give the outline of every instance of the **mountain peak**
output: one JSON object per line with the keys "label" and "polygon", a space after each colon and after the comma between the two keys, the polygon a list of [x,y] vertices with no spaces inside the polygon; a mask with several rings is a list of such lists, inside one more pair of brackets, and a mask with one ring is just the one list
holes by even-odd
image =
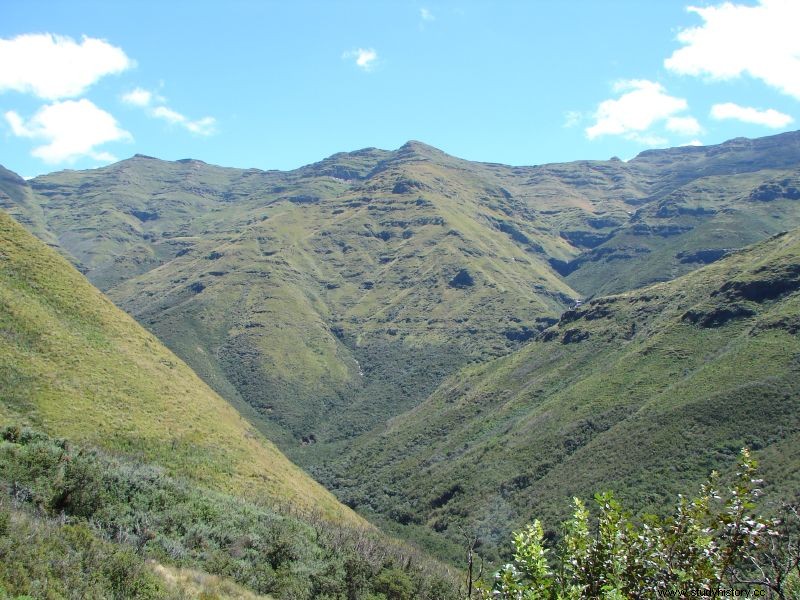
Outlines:
{"label": "mountain peak", "polygon": [[16,185],[27,185],[24,178],[12,171],[0,165],[0,181],[6,181],[12,183]]}
{"label": "mountain peak", "polygon": [[414,140],[410,140],[399,148],[396,152],[397,157],[402,158],[430,159],[437,158],[450,157],[446,153],[439,149],[419,141]]}

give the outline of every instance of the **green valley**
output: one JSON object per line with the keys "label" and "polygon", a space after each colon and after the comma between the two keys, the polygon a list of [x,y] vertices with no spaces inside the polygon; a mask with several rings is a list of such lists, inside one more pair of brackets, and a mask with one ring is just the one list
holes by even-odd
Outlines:
{"label": "green valley", "polygon": [[[0,205],[67,260],[150,332],[125,337],[155,346],[156,338],[180,358],[157,349],[152,381],[169,380],[176,390],[158,401],[174,409],[176,424],[201,419],[179,401],[178,390],[200,386],[180,360],[232,406],[224,419],[202,413],[217,426],[229,422],[244,431],[229,435],[260,445],[265,435],[356,512],[401,537],[411,538],[447,560],[460,562],[466,534],[479,536],[482,555],[495,564],[510,530],[536,517],[558,524],[573,497],[611,488],[637,510],[662,511],[677,494],[696,487],[713,468],[728,469],[743,445],[763,459],[767,481],[776,498],[789,499],[798,487],[798,282],[800,209],[800,132],[755,139],[738,138],[719,145],[647,151],[626,162],[616,159],[521,167],[461,160],[417,141],[393,151],[365,148],[287,172],[224,168],[189,159],[170,162],[140,155],[100,169],[55,172],[26,181],[5,170],[0,179]],[[112,447],[159,463],[161,448],[190,449],[201,436],[164,426],[152,446],[138,427],[110,411],[97,413],[96,436],[50,401],[47,415],[23,393],[36,377],[14,374],[7,408],[36,425],[63,419],[53,433]],[[233,476],[250,449],[226,446],[226,456],[190,457]],[[83,332],[80,342],[113,364],[98,335]],[[113,372],[110,380],[134,386],[128,374]],[[220,481],[213,469],[203,482]]]}
{"label": "green valley", "polygon": [[452,572],[415,550],[378,533],[284,456],[160,342],[119,309],[63,259],[6,215],[0,212],[0,519],[0,595],[28,594],[34,597],[255,598],[257,593],[296,598],[329,593],[377,593],[398,580],[414,593],[450,597],[458,590]]}
{"label": "green valley", "polygon": [[117,308],[59,256],[39,242],[6,215],[0,213],[0,300],[3,337],[0,349],[0,384],[4,393],[0,416],[5,422],[21,421],[75,441],[84,441],[163,465],[170,474],[184,476],[209,487],[269,502],[284,502],[327,513],[331,519],[359,523],[359,519],[282,455],[271,443],[255,431],[233,408],[209,388],[180,360],[126,314]]}
{"label": "green valley", "polygon": [[385,431],[363,440],[336,464],[329,485],[349,504],[380,517],[386,525],[421,539],[447,537],[454,557],[463,541],[465,527],[484,540],[486,556],[497,558],[494,545],[508,534],[498,523],[520,525],[534,516],[552,524],[565,519],[571,497],[589,498],[597,490],[612,490],[639,510],[663,511],[677,494],[702,483],[712,469],[729,469],[741,447],[750,447],[764,460],[767,488],[774,498],[795,499],[800,485],[800,388],[800,229],[734,253],[716,263],[669,282],[617,295],[599,298],[564,313],[558,323],[522,349],[506,357],[460,371],[414,410],[393,420]]}
{"label": "green valley", "polygon": [[552,323],[576,298],[623,290],[673,278],[747,244],[800,224],[796,199],[798,133],[757,140],[734,140],[717,147],[649,151],[627,163],[618,160],[518,167],[463,161],[414,141],[393,152],[371,149],[335,155],[319,163],[290,172],[226,169],[191,160],[171,163],[140,156],[94,171],[67,171],[17,182],[3,206],[58,246],[91,280],[182,358],[214,388],[295,458],[310,466],[348,440],[419,404],[446,376],[465,366],[509,353]]}

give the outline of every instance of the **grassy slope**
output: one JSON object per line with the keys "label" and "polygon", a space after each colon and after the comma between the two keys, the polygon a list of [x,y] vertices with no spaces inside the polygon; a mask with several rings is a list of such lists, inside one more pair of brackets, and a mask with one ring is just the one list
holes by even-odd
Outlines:
{"label": "grassy slope", "polygon": [[[533,331],[540,316],[555,317],[572,294],[541,257],[505,234],[498,235],[491,219],[504,213],[480,203],[485,191],[468,179],[454,189],[455,167],[425,153],[433,150],[417,144],[407,148],[390,163],[375,169],[371,178],[347,182],[323,174],[335,164],[315,166],[315,178],[301,174],[259,174],[252,177],[283,178],[281,185],[265,184],[207,217],[198,214],[190,227],[205,234],[181,237],[188,251],[138,277],[114,286],[108,294],[194,367],[210,383],[240,408],[248,404],[275,426],[264,430],[290,447],[302,438],[334,441],[370,427],[410,407],[435,388],[442,377],[468,362],[502,354],[520,344],[506,336]],[[110,168],[131,172],[144,167],[169,171],[153,178],[179,179],[187,166],[139,158]],[[475,285],[459,289],[448,284],[461,269],[469,270]],[[341,168],[356,159],[347,156],[333,161]],[[64,194],[50,199],[50,206],[67,201]],[[164,227],[155,218],[141,227]],[[407,183],[408,190],[394,190],[398,182]],[[151,199],[150,211],[162,205]],[[114,202],[98,196],[96,202]]]}
{"label": "grassy slope", "polygon": [[[226,169],[191,160],[168,162],[140,156],[92,171],[65,171],[33,179],[25,192],[36,204],[11,203],[17,212],[37,221],[86,271],[88,278],[180,355],[199,375],[293,457],[311,467],[340,452],[350,439],[417,405],[447,376],[465,365],[508,353],[558,315],[574,296],[627,289],[677,276],[718,257],[721,250],[740,247],[800,222],[796,199],[751,200],[751,193],[772,181],[792,180],[798,159],[796,133],[750,141],[733,141],[719,146],[649,152],[628,163],[615,160],[518,167],[463,161],[414,141],[393,152],[371,149],[339,155],[291,172]],[[453,287],[449,282],[464,268],[473,279],[473,286]]]}
{"label": "grassy slope", "polygon": [[163,465],[171,473],[187,477],[212,488],[232,492],[267,503],[287,503],[308,510],[320,510],[332,518],[356,523],[360,520],[286,458],[159,341],[111,303],[63,259],[25,231],[4,213],[0,213],[0,387],[3,391],[0,416],[5,421],[22,419],[53,433],[136,456]]}
{"label": "grassy slope", "polygon": [[58,243],[54,235],[49,231],[44,213],[34,192],[22,177],[0,166],[0,208],[6,211],[13,216],[31,232],[50,246],[58,247]]}
{"label": "grassy slope", "polygon": [[[708,176],[688,183],[637,209],[627,223],[617,229],[613,236],[576,260],[575,269],[565,277],[571,285],[587,294],[597,295],[615,293],[655,282],[668,280],[717,259],[727,251],[743,247],[785,230],[799,226],[800,170],[796,169],[767,169],[741,174]],[[758,197],[758,192],[776,185],[784,191],[795,190],[765,200]]]}
{"label": "grassy slope", "polygon": [[[712,250],[742,247],[800,219],[795,201],[749,202],[749,193],[772,177],[780,180],[797,161],[796,133],[699,149],[676,149],[646,153],[632,161],[585,161],[528,168],[462,161],[414,141],[393,152],[370,149],[336,156],[292,172],[226,169],[191,160],[168,162],[140,156],[94,171],[65,171],[33,179],[24,193],[35,201],[7,203],[69,252],[91,280],[152,331],[264,431],[309,464],[339,451],[342,441],[416,405],[446,376],[466,364],[506,353],[560,312],[575,295],[618,290],[677,276],[717,256]],[[463,268],[475,279],[472,287],[454,288],[448,283]],[[566,283],[547,263],[571,270]],[[319,442],[300,450],[297,443]],[[723,180],[720,175],[746,174]]]}
{"label": "grassy slope", "polygon": [[800,133],[788,133],[753,139],[737,138],[715,146],[687,147],[645,151],[625,165],[630,177],[640,184],[641,194],[628,194],[621,197],[628,216],[607,233],[609,238],[585,250],[574,262],[566,279],[574,287],[587,295],[614,293],[673,278],[718,258],[721,250],[741,248],[778,232],[800,226],[798,165],[800,161]]}
{"label": "grassy slope", "polygon": [[678,493],[695,489],[711,469],[731,466],[740,447],[747,445],[764,457],[768,487],[777,497],[790,497],[800,486],[800,230],[751,247],[676,280],[616,296],[598,299],[564,315],[560,323],[518,352],[489,363],[467,368],[443,384],[431,397],[413,411],[394,420],[383,434],[363,441],[331,469],[336,473],[329,482],[346,501],[369,514],[380,514],[394,528],[421,539],[434,539],[432,529],[451,542],[454,557],[462,535],[461,526],[480,533],[486,543],[483,552],[496,559],[494,543],[505,538],[509,529],[538,516],[554,529],[575,495],[586,497],[601,489],[612,489],[638,509],[660,509]]}
{"label": "grassy slope", "polygon": [[[455,413],[454,421],[432,419],[439,429],[424,428],[402,440],[410,454],[407,465],[386,479],[411,473],[416,490],[409,498],[374,492],[373,451],[384,421],[414,408],[449,374],[518,348],[526,337],[559,314],[571,296],[622,291],[684,274],[721,254],[800,223],[797,189],[800,134],[792,133],[755,140],[734,140],[718,146],[646,152],[628,163],[615,160],[521,167],[466,162],[413,141],[393,153],[374,149],[339,155],[289,173],[226,169],[194,161],[165,162],[141,156],[93,171],[56,173],[34,179],[25,193],[35,204],[10,203],[49,234],[87,270],[87,276],[154,333],[259,428],[351,501],[400,521],[419,518],[455,539],[450,523],[458,511],[474,515],[457,497],[433,512],[425,495],[445,493],[458,477],[470,478],[484,451],[493,470],[481,487],[482,505],[514,517],[545,500],[528,500],[526,490],[563,458],[616,423],[627,408],[610,401],[588,401],[580,419],[562,424],[549,449],[536,447],[543,460],[519,450],[520,464],[500,443],[535,403],[531,398],[491,417]],[[588,340],[579,344],[543,345],[541,364],[554,369],[541,394],[577,393],[599,363],[595,354],[655,371],[675,360],[670,354],[654,354],[653,364]],[[418,451],[430,436],[439,441],[424,459],[434,465],[454,459],[460,470],[450,478],[442,464],[432,487],[419,474]],[[482,379],[492,406],[517,385],[496,369],[497,387]],[[720,346],[737,331],[730,326],[692,338]],[[461,288],[447,284],[460,269],[469,270],[475,285]],[[620,389],[631,394],[635,373],[622,370]],[[347,452],[357,433],[365,437]],[[493,423],[491,432],[479,422]]]}

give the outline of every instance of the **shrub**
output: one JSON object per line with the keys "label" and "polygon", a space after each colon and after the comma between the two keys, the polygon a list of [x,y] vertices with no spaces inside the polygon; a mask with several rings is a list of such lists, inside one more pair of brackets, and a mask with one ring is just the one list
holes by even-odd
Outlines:
{"label": "shrub", "polygon": [[[62,590],[70,590],[71,597],[136,598],[164,597],[161,583],[145,563],[146,559],[228,578],[256,592],[282,598],[320,597],[361,599],[376,586],[393,598],[409,597],[407,591],[454,587],[448,572],[437,565],[411,566],[423,564],[410,548],[367,530],[344,528],[317,517],[282,514],[268,508],[169,477],[160,468],[108,456],[99,451],[81,448],[28,429],[8,426],[0,432],[0,583],[10,594],[29,593],[36,597],[60,597]],[[28,525],[17,527],[5,507],[2,491],[12,495],[15,513]],[[388,562],[406,567],[381,574],[381,567]]]}
{"label": "shrub", "polygon": [[414,590],[412,582],[408,575],[402,570],[395,568],[389,568],[382,571],[376,578],[373,586],[375,591],[390,600],[409,600],[412,596]]}
{"label": "shrub", "polygon": [[[595,495],[597,518],[593,521],[583,503],[575,498],[573,516],[564,526],[562,540],[557,548],[546,547],[541,524],[537,521],[513,537],[513,561],[497,571],[492,587],[482,583],[480,593],[484,598],[517,599],[560,599],[599,598],[606,600],[661,597],[682,589],[708,596],[720,588],[731,589],[737,586],[759,586],[782,598],[800,572],[797,538],[788,538],[779,521],[769,521],[755,515],[756,500],[760,493],[755,475],[756,463],[745,448],[741,454],[735,481],[724,496],[717,489],[718,476],[714,473],[697,498],[690,500],[680,496],[674,515],[664,518],[650,515],[636,521],[609,493]],[[781,560],[775,560],[775,541],[785,542]]]}

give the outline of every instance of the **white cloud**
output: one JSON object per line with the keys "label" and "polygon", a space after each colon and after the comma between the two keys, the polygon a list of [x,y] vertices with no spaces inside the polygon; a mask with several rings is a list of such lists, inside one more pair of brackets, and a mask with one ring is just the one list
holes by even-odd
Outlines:
{"label": "white cloud", "polygon": [[795,121],[792,117],[773,109],[761,110],[755,108],[742,106],[729,102],[713,105],[711,111],[711,117],[718,120],[733,119],[748,123],[761,125],[772,128],[781,128]]}
{"label": "white cloud", "polygon": [[646,133],[653,125],[687,109],[688,105],[685,99],[670,96],[661,84],[646,80],[625,80],[617,83],[614,87],[615,92],[625,92],[616,99],[609,99],[602,102],[595,113],[595,123],[585,130],[588,138],[592,139],[604,135],[621,135],[651,145],[657,145],[667,141]]}
{"label": "white cloud", "polygon": [[165,106],[160,106],[153,109],[152,114],[156,117],[174,124],[180,124],[186,122],[187,120],[185,116]]}
{"label": "white cloud", "polygon": [[689,7],[689,11],[696,13],[705,22],[700,26],[683,29],[676,38],[684,45],[663,62],[666,68],[676,73],[697,76],[706,76],[712,79],[729,80],[746,74],[800,100],[800,36],[797,31],[797,26],[800,21],[800,3],[796,0],[761,0],[756,6],[750,6],[726,2],[719,5],[703,7]]}
{"label": "white cloud", "polygon": [[41,140],[46,143],[34,148],[31,154],[51,164],[74,161],[83,157],[90,157],[98,161],[111,162],[116,158],[106,151],[99,151],[96,147],[108,142],[132,140],[131,134],[120,128],[114,117],[86,99],[55,102],[40,108],[35,115],[26,121],[15,111],[7,111],[4,116],[14,135],[35,140]]}
{"label": "white cloud", "polygon": [[683,144],[681,144],[682,147],[693,146],[695,147],[704,146],[703,142],[699,140],[695,139]]}
{"label": "white cloud", "polygon": [[432,12],[428,9],[423,7],[424,8],[420,8],[420,16],[423,21],[428,21],[428,22],[436,20],[435,19],[435,17]]}
{"label": "white cloud", "polygon": [[11,90],[35,95],[48,100],[78,96],[105,75],[119,73],[133,66],[133,61],[127,57],[123,50],[103,40],[84,36],[80,43],[68,37],[44,33],[22,35],[9,39],[0,39],[0,92]]}
{"label": "white cloud", "polygon": [[208,116],[194,121],[187,121],[183,124],[188,130],[196,134],[206,136],[215,133],[216,129],[216,120],[212,117]]}
{"label": "white cloud", "polygon": [[133,90],[123,95],[122,100],[127,104],[141,107],[145,107],[150,105],[154,98],[153,93],[140,87],[138,87]]}
{"label": "white cloud", "polygon": [[164,120],[172,124],[181,126],[189,131],[198,135],[205,136],[212,135],[215,131],[216,120],[212,117],[208,116],[197,120],[190,120],[184,115],[176,111],[165,106],[159,106],[154,108],[150,112],[151,116]]}
{"label": "white cloud", "polygon": [[679,134],[689,136],[696,135],[702,132],[703,129],[699,122],[693,116],[676,116],[667,119],[665,126],[668,131]]}
{"label": "white cloud", "polygon": [[377,64],[378,58],[377,52],[371,48],[370,49],[358,48],[359,49],[344,52],[342,56],[343,59],[354,59],[356,65],[363,70],[368,72],[373,70]]}
{"label": "white cloud", "polygon": [[164,120],[171,124],[180,126],[193,133],[204,136],[211,135],[216,132],[216,120],[212,117],[208,116],[195,120],[191,120],[181,113],[172,109],[165,105],[166,99],[157,94],[143,88],[138,87],[122,96],[123,102],[135,106],[143,108],[149,116]]}

